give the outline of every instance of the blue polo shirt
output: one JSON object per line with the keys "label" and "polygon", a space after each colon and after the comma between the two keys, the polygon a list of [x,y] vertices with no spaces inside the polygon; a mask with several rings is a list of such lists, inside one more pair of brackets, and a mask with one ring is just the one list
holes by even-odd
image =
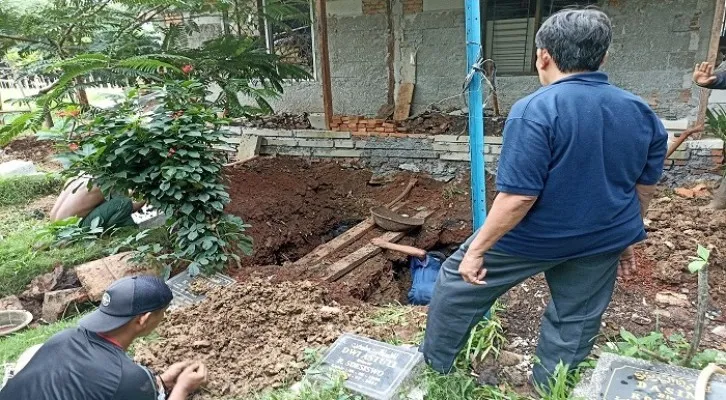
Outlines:
{"label": "blue polo shirt", "polygon": [[505,125],[502,152],[498,165],[497,188],[500,192],[538,197],[533,207],[518,225],[498,241],[493,250],[521,257],[540,260],[560,260],[618,251],[644,239],[646,235],[640,213],[640,205],[635,188],[636,184],[655,185],[661,177],[667,148],[668,135],[661,121],[642,99],[610,84],[604,72],[575,74],[543,88],[514,104]]}

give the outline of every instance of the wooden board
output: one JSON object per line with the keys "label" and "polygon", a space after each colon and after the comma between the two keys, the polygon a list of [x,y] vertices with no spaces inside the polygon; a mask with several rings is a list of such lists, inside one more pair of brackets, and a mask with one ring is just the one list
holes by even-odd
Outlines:
{"label": "wooden board", "polygon": [[303,265],[313,263],[319,261],[340,249],[346,247],[357,240],[375,227],[375,224],[371,217],[367,219],[328,242],[321,245],[314,250],[295,262],[294,265]]}
{"label": "wooden board", "polygon": [[[372,244],[368,244],[336,262],[328,267],[328,273],[324,280],[328,282],[334,282],[346,275],[372,257],[382,252],[381,248]],[[388,232],[379,237],[380,239],[391,242],[396,242],[405,236],[407,232]],[[418,212],[413,218],[420,218],[424,219],[431,215],[433,211],[426,211]]]}
{"label": "wooden board", "polygon": [[413,98],[414,88],[415,85],[412,83],[402,83],[399,89],[394,115],[394,120],[399,121],[404,120],[410,116],[411,103]]}
{"label": "wooden board", "polygon": [[[293,265],[302,265],[316,263],[339,250],[348,246],[358,240],[375,227],[373,219],[369,217],[367,219],[328,242],[321,245],[300,259],[293,263]],[[399,209],[404,203],[391,208],[394,210]]]}

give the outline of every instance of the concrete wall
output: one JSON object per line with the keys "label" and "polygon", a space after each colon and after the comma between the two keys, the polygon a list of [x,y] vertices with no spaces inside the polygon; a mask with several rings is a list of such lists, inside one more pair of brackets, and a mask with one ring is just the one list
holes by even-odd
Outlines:
{"label": "concrete wall", "polygon": [[[337,114],[373,114],[390,99],[389,76],[393,73],[393,83],[416,82],[412,112],[417,112],[436,102],[444,106],[464,106],[459,95],[465,74],[465,35],[463,1],[427,0],[328,0],[331,65],[333,80],[334,109]],[[631,0],[627,1],[601,0],[601,7],[612,17],[615,36],[609,60],[605,68],[613,82],[645,98],[662,118],[675,119],[693,116],[697,103],[697,91],[692,88],[690,74],[693,65],[706,57],[715,0]],[[283,97],[273,102],[276,111],[297,112],[322,112],[321,88],[319,82],[289,84]],[[501,103],[505,111],[518,99],[540,87],[536,76],[500,76],[498,80]]]}
{"label": "concrete wall", "polygon": [[[402,137],[370,136],[356,133],[313,130],[282,130],[232,127],[232,132],[256,135],[262,138],[259,153],[263,156],[286,156],[325,159],[347,160],[381,173],[403,170],[427,173],[438,179],[448,180],[469,168],[469,136],[441,135],[430,136],[413,134]],[[687,140],[666,162],[663,183],[674,188],[696,180],[719,180],[718,168],[724,163],[724,141],[717,139]],[[485,141],[484,156],[488,172],[495,174],[502,143],[502,137],[486,136]],[[673,137],[685,129],[685,125],[677,123],[666,123]],[[239,143],[239,138],[231,137],[230,143]]]}

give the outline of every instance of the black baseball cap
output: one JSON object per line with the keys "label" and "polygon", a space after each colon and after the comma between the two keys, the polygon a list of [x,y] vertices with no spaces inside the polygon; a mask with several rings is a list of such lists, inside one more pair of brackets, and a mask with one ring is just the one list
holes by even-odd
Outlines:
{"label": "black baseball cap", "polygon": [[165,308],[172,302],[173,295],[169,287],[161,278],[154,276],[134,276],[120,279],[110,285],[103,295],[99,308],[79,321],[79,325],[89,331],[99,333],[109,332],[121,327],[139,315]]}

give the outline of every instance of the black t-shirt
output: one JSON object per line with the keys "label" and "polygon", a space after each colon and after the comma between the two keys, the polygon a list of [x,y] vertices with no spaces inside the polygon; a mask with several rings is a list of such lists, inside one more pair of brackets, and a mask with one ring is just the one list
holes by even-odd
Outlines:
{"label": "black t-shirt", "polygon": [[121,348],[100,337],[96,334],[81,328],[73,328],[56,334],[42,346],[27,365],[0,390],[0,400],[157,400],[157,391],[155,379],[147,369],[135,364]]}

